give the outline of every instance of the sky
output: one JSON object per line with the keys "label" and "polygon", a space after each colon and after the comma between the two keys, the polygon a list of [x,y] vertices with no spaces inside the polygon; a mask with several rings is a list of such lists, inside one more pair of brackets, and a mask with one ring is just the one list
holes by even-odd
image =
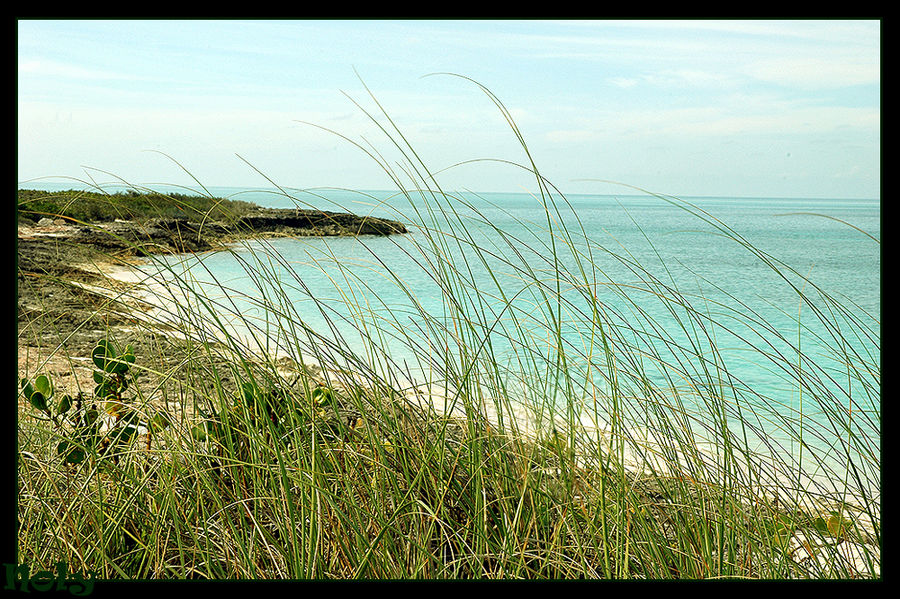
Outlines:
{"label": "sky", "polygon": [[[412,188],[410,160],[421,160],[443,189],[505,192],[534,191],[536,179],[521,167],[533,163],[544,178],[566,193],[618,193],[630,187],[679,196],[854,198],[880,199],[880,21],[717,21],[361,20],[239,21],[163,20],[89,21],[18,20],[18,181],[72,179],[140,185],[175,185],[219,187],[339,187],[360,190],[397,189],[388,171]],[[415,152],[400,153],[394,144],[405,140]]]}

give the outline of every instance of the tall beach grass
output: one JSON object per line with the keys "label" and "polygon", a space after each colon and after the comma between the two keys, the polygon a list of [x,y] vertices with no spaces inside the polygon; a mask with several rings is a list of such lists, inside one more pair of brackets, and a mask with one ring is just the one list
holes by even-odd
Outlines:
{"label": "tall beach grass", "polygon": [[[601,246],[583,227],[564,195],[542,176],[508,110],[489,90],[473,82],[493,102],[522,146],[524,161],[496,163],[522,172],[546,218],[517,236],[496,226],[467,195],[446,189],[372,95],[377,112],[358,106],[385,135],[385,150],[336,134],[378,163],[398,191],[389,205],[360,193],[377,211],[394,207],[412,234],[391,239],[406,258],[402,269],[370,251],[363,267],[311,249],[309,258],[333,283],[330,289],[310,288],[274,239],[256,239],[229,249],[256,289],[242,298],[225,281],[215,296],[191,279],[204,269],[204,255],[187,271],[174,260],[151,257],[141,271],[144,297],[157,307],[136,330],[136,369],[153,375],[154,386],[132,385],[135,406],[150,413],[162,406],[174,424],[149,440],[121,446],[116,461],[97,454],[74,467],[61,464],[54,454],[60,433],[47,422],[20,417],[18,469],[19,560],[40,569],[64,560],[70,569],[95,572],[102,578],[372,578],[559,578],[632,579],[880,577],[880,317],[846,305],[697,206],[674,197],[652,194],[740,246],[795,293],[796,331],[787,336],[736,296],[705,297],[676,276],[641,263],[626,248]],[[732,370],[723,342],[791,383],[796,403],[755,390]],[[413,275],[440,291],[442,309],[436,314],[407,282]],[[159,325],[184,341],[154,354]],[[389,302],[372,291],[375,277],[397,288]],[[284,196],[304,208],[304,195],[271,182]]]}

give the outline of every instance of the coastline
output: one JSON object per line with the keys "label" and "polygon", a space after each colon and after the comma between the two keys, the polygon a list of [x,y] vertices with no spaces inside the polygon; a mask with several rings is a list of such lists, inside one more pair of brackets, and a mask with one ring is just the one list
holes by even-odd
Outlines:
{"label": "coastline", "polygon": [[183,343],[185,337],[158,317],[168,308],[158,305],[159,294],[148,289],[134,266],[146,262],[154,254],[192,254],[218,250],[246,239],[282,236],[342,236],[406,234],[406,226],[395,221],[322,211],[260,208],[246,213],[242,219],[229,225],[218,222],[195,222],[179,218],[149,218],[86,223],[67,218],[42,218],[36,221],[20,216],[17,225],[17,330],[18,378],[28,377],[40,372],[52,373],[62,386],[75,390],[93,388],[90,354],[98,339],[110,334],[125,343],[135,339],[141,326],[155,331],[154,338],[160,345],[156,356],[164,360],[168,347]]}
{"label": "coastline", "polygon": [[[37,366],[29,360],[23,368],[23,339],[21,333],[23,321],[23,304],[27,306],[35,298],[20,291],[33,288],[23,282],[36,277],[49,287],[55,285],[52,290],[45,289],[44,300],[66,287],[70,291],[79,290],[107,307],[115,307],[113,319],[106,317],[105,324],[117,328],[125,334],[140,321],[145,325],[158,326],[162,320],[158,317],[171,309],[158,303],[162,293],[146,288],[148,281],[142,278],[132,266],[143,259],[136,252],[119,252],[114,259],[100,260],[94,250],[98,249],[84,239],[84,228],[57,222],[32,227],[19,226],[20,271],[19,276],[19,373],[36,371]],[[406,400],[421,408],[451,417],[465,415],[444,412],[440,404],[446,399],[436,388],[421,388],[411,384]],[[211,251],[237,241],[260,236],[290,234],[289,229],[261,231],[257,229],[243,235],[225,235],[214,225],[206,230],[218,232],[218,239],[207,246],[200,243],[188,252]],[[75,371],[76,363],[86,363],[81,376],[89,375],[90,346],[97,340],[92,337],[90,343],[81,347],[85,352],[80,355],[68,349],[62,364],[54,362],[53,367],[61,373],[66,364]],[[185,238],[181,228],[159,227],[168,234],[151,236],[152,243],[147,245],[148,252],[172,253],[170,244],[161,242],[162,237],[179,242]],[[536,440],[544,432],[523,412],[515,415],[518,431]],[[100,226],[92,231],[122,237],[132,225],[118,221],[108,228]],[[45,279],[32,270],[21,271],[23,249],[30,269],[40,262],[53,276]],[[79,326],[70,331],[60,328],[54,332],[68,340],[78,339],[78,332],[97,331]],[[626,459],[635,470],[635,476],[641,477],[640,456],[630,453]],[[124,248],[109,242],[96,244],[110,258],[109,252]],[[591,434],[603,435],[604,424],[589,423]],[[178,343],[178,331],[162,329],[161,333]],[[329,367],[310,363],[322,375]],[[806,540],[797,534],[796,538],[797,548],[802,548]],[[856,561],[852,542],[844,545]],[[77,246],[93,246],[73,252],[69,251]],[[333,229],[319,234],[343,234]],[[25,356],[38,357],[41,353],[29,354],[26,348]],[[147,231],[146,225],[141,225],[141,234]],[[73,313],[70,319],[74,322],[78,315]],[[487,417],[497,419],[499,415],[495,413]],[[61,342],[52,352],[64,347]],[[277,361],[280,356],[267,356]],[[55,255],[51,246],[56,246]],[[63,260],[63,256],[74,260]]]}
{"label": "coastline", "polygon": [[[170,290],[144,273],[128,266],[105,264],[98,270],[102,275],[125,285],[135,293],[129,299],[144,306],[146,324],[158,326],[165,321],[165,314],[171,314],[175,303]],[[565,431],[567,424],[562,416],[536,412],[522,404],[498,406],[482,405],[483,415],[490,426],[497,428],[505,426],[529,442],[538,442],[553,431]],[[256,340],[230,330],[228,336],[239,340],[254,358],[260,362],[271,361],[285,366],[283,374],[290,375],[300,368],[313,373],[323,383],[340,385],[342,381],[352,380],[352,384],[366,386],[366,376],[336,365],[320,363],[314,356],[304,355],[297,358],[272,349],[262,350]],[[671,458],[656,449],[666,444],[650,429],[632,429],[623,434],[622,458],[627,470],[636,478],[672,470]],[[405,379],[396,381],[404,392],[404,400],[418,408],[437,415],[462,420],[466,418],[465,410],[440,385]],[[613,452],[615,443],[611,437],[612,426],[594,414],[582,413],[577,419],[576,434],[583,444],[602,443],[605,452]],[[824,477],[819,479],[808,479],[805,485],[806,491],[797,489],[798,497],[768,495],[769,499],[799,501],[807,494],[823,497],[841,495],[840,483]],[[717,449],[706,441],[707,448],[699,445],[693,449],[708,463],[715,464]],[[814,500],[811,505],[824,512],[835,507],[830,504],[819,504]],[[680,455],[677,461],[684,467],[690,459]],[[797,481],[785,481],[780,474],[776,477],[782,484]],[[765,458],[757,454],[758,468]],[[772,486],[783,491],[784,486],[772,482]],[[168,328],[169,333],[179,336],[178,330]],[[865,529],[871,533],[873,528],[869,521]],[[860,510],[858,515],[865,519],[866,515]]]}

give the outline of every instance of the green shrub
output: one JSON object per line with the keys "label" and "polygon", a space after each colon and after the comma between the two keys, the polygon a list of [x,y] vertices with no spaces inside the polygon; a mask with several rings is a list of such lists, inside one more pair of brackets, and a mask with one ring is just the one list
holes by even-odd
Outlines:
{"label": "green shrub", "polygon": [[[93,374],[95,385],[92,399],[87,400],[82,392],[73,397],[65,393],[58,402],[54,402],[55,391],[51,379],[45,374],[38,375],[33,382],[23,378],[21,384],[23,394],[32,407],[47,417],[53,424],[55,431],[61,438],[56,447],[57,453],[66,464],[74,465],[83,462],[87,456],[103,457],[109,454],[111,450],[134,439],[140,427],[146,427],[149,435],[170,425],[170,421],[164,412],[158,412],[148,419],[141,416],[125,395],[128,385],[127,376],[136,359],[132,347],[128,345],[123,353],[119,353],[113,343],[105,339],[99,341],[92,352],[92,360],[97,369]],[[104,432],[101,410],[110,415],[114,419]]]}

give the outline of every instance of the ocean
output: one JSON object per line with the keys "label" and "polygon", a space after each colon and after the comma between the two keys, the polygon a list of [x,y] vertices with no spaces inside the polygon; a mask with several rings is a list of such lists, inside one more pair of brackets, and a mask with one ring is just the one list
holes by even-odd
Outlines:
{"label": "ocean", "polygon": [[[467,368],[494,370],[486,374],[522,396],[559,397],[561,411],[570,403],[572,384],[584,397],[609,394],[613,385],[638,414],[649,397],[674,394],[692,410],[710,409],[710,396],[724,397],[727,406],[753,405],[756,434],[766,443],[773,439],[795,452],[797,425],[813,432],[803,442],[830,454],[862,437],[863,454],[880,452],[880,382],[881,212],[879,199],[669,197],[632,193],[620,195],[569,195],[552,201],[528,193],[458,193],[449,201],[427,195],[330,189],[278,191],[212,187],[212,194],[271,207],[310,207],[392,218],[411,226],[409,235],[385,237],[281,238],[240,243],[228,252],[166,257],[142,269],[156,280],[191,280],[220,320],[244,336],[253,329],[261,350],[343,357],[350,348],[358,365],[375,368],[386,363],[415,380],[433,380],[436,372],[465,378]],[[615,356],[611,367],[606,348]]]}

